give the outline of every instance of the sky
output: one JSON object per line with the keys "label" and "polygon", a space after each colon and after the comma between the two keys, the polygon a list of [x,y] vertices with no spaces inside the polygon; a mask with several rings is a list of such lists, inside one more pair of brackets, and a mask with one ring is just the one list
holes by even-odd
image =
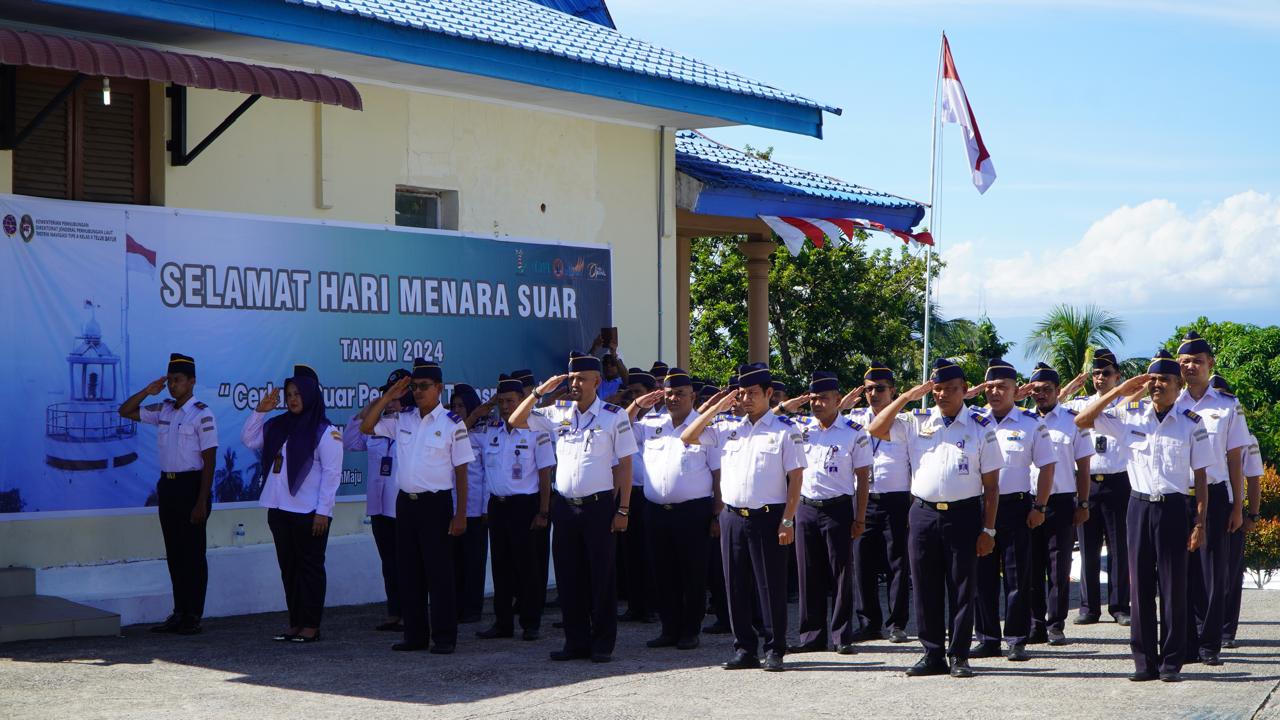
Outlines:
{"label": "sky", "polygon": [[774,159],[876,189],[928,201],[932,104],[941,32],[947,32],[955,63],[999,177],[984,196],[971,183],[960,127],[943,126],[937,220],[938,251],[947,264],[934,292],[944,317],[992,317],[1004,339],[1016,342],[1010,360],[1023,367],[1025,337],[1043,313],[1058,303],[1095,304],[1125,320],[1124,342],[1113,349],[1122,357],[1149,356],[1177,327],[1198,317],[1261,324],[1280,323],[1280,94],[1274,70],[1280,67],[1280,2],[1141,0],[1051,2],[1047,0],[786,0],[608,0],[619,31],[843,110],[843,116],[825,115],[824,140],[753,127],[716,128],[706,134],[733,146],[774,147]]}

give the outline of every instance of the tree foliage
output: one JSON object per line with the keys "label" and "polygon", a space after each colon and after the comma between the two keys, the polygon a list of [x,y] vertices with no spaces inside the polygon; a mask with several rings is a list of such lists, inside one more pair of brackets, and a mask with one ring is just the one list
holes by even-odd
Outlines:
{"label": "tree foliage", "polygon": [[1051,309],[1037,324],[1026,340],[1028,356],[1045,362],[1054,367],[1065,382],[1082,372],[1085,356],[1089,348],[1116,345],[1123,341],[1124,321],[1118,316],[1094,305],[1079,307],[1062,304]]}

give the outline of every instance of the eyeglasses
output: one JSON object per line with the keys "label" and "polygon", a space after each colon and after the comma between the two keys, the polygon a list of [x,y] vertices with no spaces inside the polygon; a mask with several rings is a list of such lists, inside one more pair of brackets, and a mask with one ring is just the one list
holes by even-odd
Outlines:
{"label": "eyeglasses", "polygon": [[427,391],[436,384],[427,380],[426,382],[416,382],[410,384],[410,388],[415,391]]}
{"label": "eyeglasses", "polygon": [[885,385],[873,385],[865,387],[867,392],[883,392],[889,390],[889,386]]}
{"label": "eyeglasses", "polygon": [[1092,376],[1097,377],[1109,377],[1115,374],[1115,371],[1108,369],[1102,369],[1098,370],[1092,370]]}

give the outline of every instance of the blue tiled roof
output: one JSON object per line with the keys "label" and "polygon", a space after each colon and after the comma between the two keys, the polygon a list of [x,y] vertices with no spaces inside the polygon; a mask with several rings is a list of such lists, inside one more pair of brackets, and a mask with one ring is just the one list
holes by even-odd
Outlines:
{"label": "blue tiled roof", "polygon": [[[524,50],[655,78],[839,114],[840,110],[712,66],[699,61],[621,34],[615,30],[547,7],[531,0],[283,0],[287,3],[358,16],[381,22],[476,42]],[[580,6],[588,3],[565,0],[557,4]]]}
{"label": "blue tiled roof", "polygon": [[[676,133],[676,169],[711,188],[746,191],[802,199],[813,199],[848,204],[847,211],[878,210],[896,218],[897,222],[861,215],[901,230],[911,229],[924,215],[924,206],[916,201],[842,181],[838,179],[751,156],[741,151],[719,143],[697,131],[685,130]],[[780,214],[805,215],[800,212],[767,212],[759,210],[751,214]]]}
{"label": "blue tiled roof", "polygon": [[545,6],[611,29],[617,29],[604,0],[532,0]]}

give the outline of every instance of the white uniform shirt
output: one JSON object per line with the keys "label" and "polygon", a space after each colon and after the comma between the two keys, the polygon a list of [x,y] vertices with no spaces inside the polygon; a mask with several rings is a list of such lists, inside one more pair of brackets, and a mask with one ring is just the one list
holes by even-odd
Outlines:
{"label": "white uniform shirt", "polygon": [[1030,493],[1034,499],[1038,487],[1032,482],[1032,467],[1042,468],[1057,461],[1048,430],[1035,412],[1013,407],[1003,419],[998,420],[988,407],[981,409],[993,423],[997,441],[1004,463],[999,475],[999,494]]}
{"label": "white uniform shirt", "polygon": [[[1202,427],[1208,432],[1213,451],[1214,461],[1206,468],[1207,484],[1228,483],[1229,475],[1226,454],[1233,449],[1247,447],[1250,434],[1238,401],[1234,396],[1209,387],[1199,401],[1192,398],[1188,390],[1184,389],[1175,404],[1177,411],[1190,410],[1200,417]],[[1188,475],[1189,487],[1194,487],[1193,476]]]}
{"label": "white uniform shirt", "polygon": [[140,422],[158,426],[159,465],[162,472],[189,472],[203,469],[202,451],[219,446],[215,419],[211,408],[190,396],[180,409],[172,398],[149,405],[139,409]]}
{"label": "white uniform shirt", "polygon": [[[911,476],[911,465],[905,444],[870,437],[873,465],[870,489],[871,493],[905,492],[910,490]],[[848,412],[848,417],[865,428],[870,425],[876,414],[870,407],[854,409]]]}
{"label": "white uniform shirt", "polygon": [[830,427],[824,428],[819,420],[812,416],[802,416],[795,419],[796,425],[800,430],[803,448],[807,463],[803,473],[801,496],[814,500],[827,500],[843,495],[854,495],[856,491],[855,468],[865,468],[872,465],[872,453],[868,436],[863,426],[847,418],[838,416]]}
{"label": "white uniform shirt", "polygon": [[[313,460],[308,472],[295,494],[290,493],[287,473],[289,446],[287,439],[281,449],[279,463],[273,458],[263,457],[261,461],[270,470],[260,496],[260,506],[303,514],[312,513],[332,517],[337,491],[340,486],[343,460],[343,447],[342,434],[336,426],[322,427],[313,455]],[[264,427],[269,415],[254,411],[242,429],[241,442],[251,450],[261,450],[264,444]]]}
{"label": "white uniform shirt", "polygon": [[914,496],[930,502],[952,502],[979,496],[983,493],[982,473],[1002,469],[1003,460],[993,427],[993,422],[975,410],[962,406],[954,421],[947,425],[936,405],[928,409],[899,414],[891,427],[891,441],[906,444],[913,472],[911,490]]}
{"label": "white uniform shirt", "polygon": [[555,466],[556,460],[550,437],[547,433],[526,429],[509,428],[502,420],[492,419],[481,434],[480,429],[472,431],[480,436],[487,486],[491,495],[506,497],[539,493],[539,470]]}
{"label": "white uniform shirt", "polygon": [[633,455],[638,451],[629,418],[622,408],[602,401],[597,397],[585,412],[580,412],[575,401],[557,401],[554,406],[532,410],[527,421],[530,429],[551,434],[554,439],[558,464],[555,479],[555,491],[567,498],[583,497],[614,489],[613,468],[621,458]]}
{"label": "white uniform shirt", "polygon": [[343,445],[345,450],[358,452],[363,451],[367,453],[366,498],[366,514],[370,516],[380,515],[395,518],[395,502],[398,489],[395,478],[394,441],[387,438],[366,435],[360,431],[361,421],[354,416],[343,429]]}
{"label": "white uniform shirt", "polygon": [[452,491],[454,486],[454,468],[472,462],[475,458],[467,431],[460,417],[445,409],[443,405],[438,406],[424,416],[418,408],[379,419],[374,429],[374,435],[395,440],[397,485],[402,492],[410,493]]}
{"label": "white uniform shirt", "polygon": [[[1094,454],[1089,432],[1081,430],[1075,425],[1076,411],[1058,404],[1047,414],[1042,416],[1041,419],[1050,437],[1056,464],[1051,494],[1077,493],[1076,476],[1077,460],[1088,458]],[[1032,473],[1032,487],[1035,488],[1038,481],[1039,472],[1035,469]]]}
{"label": "white uniform shirt", "polygon": [[713,481],[712,472],[720,468],[720,456],[716,448],[698,444],[688,445],[680,439],[683,431],[700,416],[692,410],[681,425],[673,427],[671,414],[665,413],[643,417],[634,423],[636,438],[641,445],[644,464],[649,470],[648,481],[644,488],[646,500],[661,504],[672,504],[713,496]]}
{"label": "white uniform shirt", "polygon": [[1246,477],[1261,477],[1265,472],[1259,444],[1255,436],[1249,435],[1249,444],[1244,452],[1242,460],[1242,474]]}
{"label": "white uniform shirt", "polygon": [[799,430],[791,419],[767,411],[754,424],[747,417],[729,416],[707,427],[700,438],[701,444],[719,449],[721,454],[721,496],[724,503],[733,507],[755,509],[768,504],[786,503],[788,488],[787,473],[807,466]]}
{"label": "white uniform shirt", "polygon": [[1163,420],[1158,420],[1152,401],[1144,399],[1114,407],[1101,413],[1094,422],[1096,427],[1111,435],[1124,438],[1130,455],[1128,470],[1131,487],[1136,491],[1151,495],[1184,494],[1188,493],[1187,476],[1197,469],[1208,467],[1214,461],[1212,444],[1199,416],[1172,407]]}
{"label": "white uniform shirt", "polygon": [[[1108,434],[1095,427],[1092,432],[1092,444],[1095,452],[1090,461],[1090,472],[1094,474],[1113,474],[1125,472],[1128,464],[1128,447],[1122,438]],[[1095,393],[1091,396],[1071,399],[1062,404],[1078,413],[1100,396]],[[1116,398],[1112,403],[1111,407],[1123,402],[1123,398]]]}

